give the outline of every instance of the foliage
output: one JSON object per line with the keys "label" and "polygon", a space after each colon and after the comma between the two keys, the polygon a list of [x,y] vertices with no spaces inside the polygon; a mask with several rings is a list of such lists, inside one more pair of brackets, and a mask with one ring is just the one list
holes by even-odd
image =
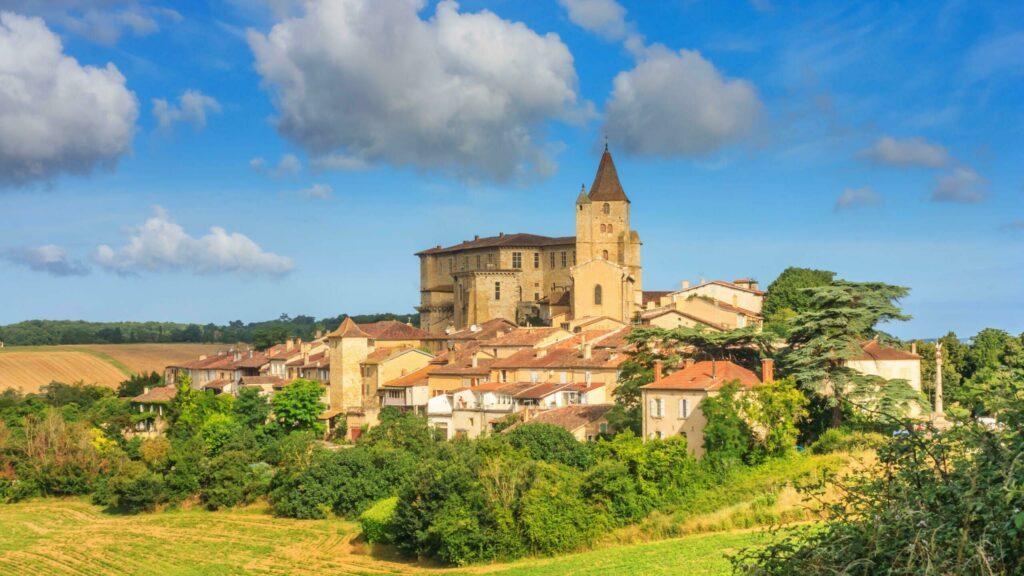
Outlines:
{"label": "foliage", "polygon": [[232,410],[234,418],[242,426],[253,430],[265,425],[271,413],[271,408],[266,396],[262,394],[258,387],[246,386],[241,388],[234,402]]}
{"label": "foliage", "polygon": [[886,437],[878,433],[873,432],[851,431],[840,429],[828,429],[808,448],[814,454],[828,454],[838,452],[849,452],[879,448],[885,443]]}
{"label": "foliage", "polygon": [[879,283],[858,283],[836,281],[829,285],[807,290],[807,308],[793,319],[788,349],[782,354],[783,368],[809,393],[827,398],[832,409],[832,428],[841,425],[844,404],[878,397],[877,392],[887,393],[895,404],[911,400],[916,394],[907,386],[879,386],[871,378],[853,370],[848,363],[862,354],[861,343],[875,334],[875,327],[881,322],[910,319],[895,304],[910,291],[906,288]]}
{"label": "foliage", "polygon": [[127,461],[114,476],[107,481],[106,491],[109,495],[109,499],[105,503],[114,508],[125,512],[134,513],[153,510],[157,505],[164,501],[165,495],[164,479],[160,474],[150,470],[143,462]]}
{"label": "foliage", "polygon": [[587,445],[578,442],[572,434],[563,428],[550,424],[528,423],[516,427],[508,433],[508,439],[513,447],[524,450],[531,459],[554,463],[558,463],[577,468],[584,469],[590,465],[591,455]]}
{"label": "foliage", "polygon": [[117,396],[123,398],[131,398],[143,394],[146,388],[151,388],[164,386],[163,377],[158,373],[154,371],[147,374],[135,374],[120,383],[117,390]]}
{"label": "foliage", "polygon": [[376,543],[390,543],[394,541],[396,510],[398,503],[398,496],[393,496],[376,502],[359,516],[359,521],[364,535],[369,542]]}
{"label": "foliage", "polygon": [[208,453],[213,454],[218,454],[221,450],[241,433],[242,429],[242,425],[236,421],[233,417],[223,413],[213,413],[208,416],[199,430],[199,434],[205,443]]}
{"label": "foliage", "polygon": [[700,407],[707,421],[704,430],[704,447],[707,457],[726,466],[733,465],[744,460],[751,448],[753,440],[752,430],[746,419],[749,401],[741,391],[738,380],[724,384],[717,395],[710,395],[701,402]]}
{"label": "foliage", "polygon": [[325,425],[317,419],[326,408],[321,399],[323,395],[323,386],[317,382],[299,379],[290,383],[274,395],[271,404],[274,417],[281,428],[288,431],[305,429],[306,430],[322,431]]}
{"label": "foliage", "polygon": [[786,378],[756,387],[753,392],[753,398],[747,409],[747,415],[758,439],[758,448],[763,456],[775,457],[784,455],[795,447],[799,433],[799,425],[809,414],[807,407],[809,402],[806,396],[797,388],[794,378]]}
{"label": "foliage", "polygon": [[780,533],[768,547],[745,550],[734,559],[735,572],[747,574],[956,574],[1017,574],[1024,570],[1024,495],[1019,487],[1024,481],[1024,470],[1018,465],[1024,454],[1024,437],[1020,433],[1023,403],[1017,401],[1004,413],[1005,427],[994,429],[968,422],[937,435],[934,431],[892,440],[878,450],[878,464],[871,470],[837,482],[841,499],[827,507],[829,518],[823,525]]}
{"label": "foliage", "polygon": [[830,285],[834,281],[835,272],[795,267],[789,267],[783,271],[767,289],[763,303],[762,310],[769,331],[775,329],[779,335],[786,335],[788,322],[794,317],[810,307],[810,296],[807,289]]}
{"label": "foliage", "polygon": [[234,506],[244,503],[249,503],[265,493],[269,480],[269,471],[266,465],[254,462],[252,454],[243,450],[231,450],[213,458],[205,468],[200,484],[200,498],[206,507],[211,510]]}

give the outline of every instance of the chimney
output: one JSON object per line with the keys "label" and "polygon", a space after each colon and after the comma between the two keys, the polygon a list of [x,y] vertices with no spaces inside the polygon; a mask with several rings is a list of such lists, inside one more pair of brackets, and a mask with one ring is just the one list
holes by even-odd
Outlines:
{"label": "chimney", "polygon": [[774,360],[771,358],[764,358],[761,360],[762,368],[762,382],[766,384],[774,382]]}
{"label": "chimney", "polygon": [[455,355],[453,352],[449,352],[447,356],[447,360],[446,364],[449,365],[453,365],[455,362]]}
{"label": "chimney", "polygon": [[653,370],[654,372],[654,382],[660,382],[662,378],[663,366],[662,362],[659,360],[654,362]]}
{"label": "chimney", "polygon": [[536,355],[534,355],[538,358],[545,358],[547,354],[547,350],[543,348],[536,350]]}
{"label": "chimney", "polygon": [[292,350],[295,346],[295,339],[287,339],[285,343],[285,350],[288,351]]}
{"label": "chimney", "polygon": [[682,283],[682,290],[686,290],[690,288],[690,281],[688,280],[683,280]]}
{"label": "chimney", "polygon": [[148,394],[150,392],[151,388],[147,386],[145,387],[144,388],[144,394]]}
{"label": "chimney", "polygon": [[200,355],[199,358],[200,361],[204,360],[208,357],[205,355]]}
{"label": "chimney", "polygon": [[474,241],[476,241],[480,239],[480,236],[478,235],[474,235]]}
{"label": "chimney", "polygon": [[474,354],[471,358],[471,367],[473,368],[477,368],[478,366],[478,359],[476,355]]}
{"label": "chimney", "polygon": [[589,343],[584,345],[583,357],[586,361],[592,359],[592,355],[593,345]]}
{"label": "chimney", "polygon": [[911,344],[911,348],[910,350],[912,354],[917,354],[917,342],[915,341],[914,340]]}

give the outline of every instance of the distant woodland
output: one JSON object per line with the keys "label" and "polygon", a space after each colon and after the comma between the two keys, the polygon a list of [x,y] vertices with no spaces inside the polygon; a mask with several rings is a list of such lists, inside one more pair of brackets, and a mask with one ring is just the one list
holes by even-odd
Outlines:
{"label": "distant woodland", "polygon": [[[283,313],[278,319],[245,323],[237,319],[225,325],[164,322],[93,322],[69,320],[30,320],[0,327],[0,340],[7,346],[78,344],[162,343],[197,343],[201,342],[250,343],[261,349],[290,338],[312,339],[318,331],[333,330],[347,315],[317,319],[311,316],[301,315],[293,317]],[[391,313],[352,315],[356,323],[367,323],[385,320],[397,320],[418,325],[418,314],[399,315]]]}

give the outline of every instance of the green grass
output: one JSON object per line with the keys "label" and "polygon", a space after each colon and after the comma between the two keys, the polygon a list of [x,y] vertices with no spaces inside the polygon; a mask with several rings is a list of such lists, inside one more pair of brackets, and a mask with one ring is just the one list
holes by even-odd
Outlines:
{"label": "green grass", "polygon": [[198,509],[178,510],[134,516],[111,515],[81,499],[41,499],[0,506],[0,574],[138,574],[143,575],[318,574],[425,574],[461,576],[480,573],[514,576],[633,574],[652,576],[686,573],[695,576],[729,574],[729,564],[724,554],[764,540],[760,533],[749,531],[691,536],[681,539],[602,549],[552,558],[524,560],[509,564],[443,569],[369,556],[366,545],[351,541],[358,530],[354,524],[337,519],[306,521],[273,518],[261,508],[213,512]]}
{"label": "green grass", "polygon": [[129,367],[120,361],[106,353],[99,351],[86,348],[68,348],[71,350],[89,354],[112,365],[124,374],[125,376],[130,377],[135,374]]}

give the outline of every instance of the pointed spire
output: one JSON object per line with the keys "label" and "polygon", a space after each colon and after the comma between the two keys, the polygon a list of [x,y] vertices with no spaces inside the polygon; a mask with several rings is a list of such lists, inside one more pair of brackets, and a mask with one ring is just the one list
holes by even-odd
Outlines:
{"label": "pointed spire", "polygon": [[577,205],[582,204],[586,204],[591,202],[586,192],[585,184],[581,184],[581,190],[577,199]]}
{"label": "pointed spire", "polygon": [[613,160],[606,144],[589,196],[590,200],[595,201],[622,201],[629,202],[620,183]]}
{"label": "pointed spire", "polygon": [[333,338],[345,338],[350,337],[369,338],[369,335],[362,331],[354,321],[350,317],[346,317],[335,331],[329,334],[328,337]]}

